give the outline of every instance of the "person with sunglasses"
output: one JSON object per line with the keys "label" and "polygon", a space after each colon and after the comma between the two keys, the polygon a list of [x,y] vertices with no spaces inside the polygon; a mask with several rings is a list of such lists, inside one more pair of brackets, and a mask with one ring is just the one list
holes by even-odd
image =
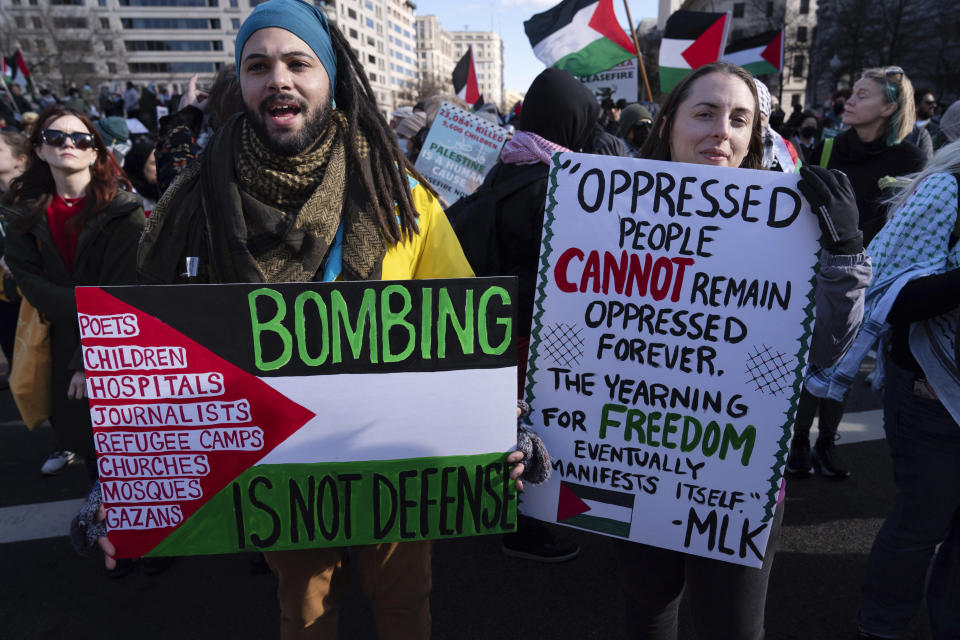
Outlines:
{"label": "person with sunglasses", "polygon": [[59,105],[42,111],[29,139],[30,165],[21,176],[13,180],[0,205],[0,211],[9,223],[5,259],[25,298],[50,322],[51,356],[51,421],[56,439],[56,449],[42,466],[42,474],[53,475],[78,456],[85,458],[91,479],[96,477],[95,457],[80,346],[74,286],[134,284],[136,280],[136,249],[145,221],[141,198],[130,192],[131,186],[94,127],[82,113]]}
{"label": "person with sunglasses", "polygon": [[[855,197],[864,244],[868,245],[887,220],[881,185],[901,176],[920,171],[926,162],[922,153],[915,145],[903,141],[913,128],[915,117],[915,106],[912,84],[900,67],[865,69],[844,105],[843,122],[848,128],[835,138],[826,139],[814,148],[808,163],[817,163],[822,167],[841,171],[849,178]],[[849,467],[839,455],[835,446],[837,432],[844,413],[844,401],[817,398],[804,388],[800,398],[786,470],[796,477],[808,477],[814,469],[828,478],[843,479],[850,475]],[[811,448],[810,435],[813,419],[818,415],[819,432],[815,445]]]}

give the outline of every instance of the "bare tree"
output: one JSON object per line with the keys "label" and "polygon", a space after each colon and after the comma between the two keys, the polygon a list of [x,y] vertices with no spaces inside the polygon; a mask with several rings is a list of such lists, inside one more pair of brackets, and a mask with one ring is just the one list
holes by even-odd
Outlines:
{"label": "bare tree", "polygon": [[426,100],[435,95],[448,93],[452,93],[452,79],[444,82],[438,77],[428,74],[421,74],[418,87],[417,98],[418,102]]}
{"label": "bare tree", "polygon": [[57,81],[63,91],[72,86],[92,85],[113,79],[125,65],[119,45],[119,32],[88,12],[83,11],[83,7],[43,5],[37,6],[7,8],[0,15],[0,46],[5,53],[21,47],[35,80]]}

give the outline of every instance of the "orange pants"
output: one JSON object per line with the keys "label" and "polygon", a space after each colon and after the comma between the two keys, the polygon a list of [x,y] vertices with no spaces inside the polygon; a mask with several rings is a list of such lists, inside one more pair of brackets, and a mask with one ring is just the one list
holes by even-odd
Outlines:
{"label": "orange pants", "polygon": [[[431,625],[429,599],[432,583],[431,544],[428,540],[352,547],[350,557],[356,568],[363,592],[370,600],[380,640],[429,640]],[[266,559],[278,580],[278,597],[281,610],[281,640],[336,640],[338,631],[339,599],[345,589],[347,548],[327,548],[265,553]]]}

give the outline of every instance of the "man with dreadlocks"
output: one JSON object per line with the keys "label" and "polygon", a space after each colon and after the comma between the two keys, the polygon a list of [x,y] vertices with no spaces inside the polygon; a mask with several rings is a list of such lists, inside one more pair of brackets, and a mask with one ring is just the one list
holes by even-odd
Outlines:
{"label": "man with dreadlocks", "polygon": [[[269,0],[257,6],[236,34],[235,55],[245,112],[232,117],[215,134],[200,157],[181,171],[155,208],[141,242],[138,267],[141,284],[315,281],[468,277],[474,275],[433,193],[400,151],[390,129],[376,109],[373,93],[356,57],[342,35],[317,8],[298,0]],[[371,603],[381,639],[417,639],[430,637],[431,543],[416,541],[353,548],[352,561]],[[337,597],[343,588],[345,549],[313,549],[266,553],[267,561],[278,578],[282,638],[337,638]],[[516,480],[524,469],[518,463],[510,474]],[[507,460],[516,464],[524,455],[515,451]]]}

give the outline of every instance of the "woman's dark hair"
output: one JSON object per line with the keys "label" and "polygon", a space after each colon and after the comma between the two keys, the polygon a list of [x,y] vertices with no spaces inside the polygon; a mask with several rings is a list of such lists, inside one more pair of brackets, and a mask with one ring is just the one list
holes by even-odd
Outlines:
{"label": "woman's dark hair", "polygon": [[762,135],[759,114],[759,103],[756,86],[751,75],[740,67],[725,62],[715,62],[700,67],[683,78],[667,97],[657,115],[650,132],[640,152],[641,157],[658,160],[671,160],[670,151],[670,141],[673,121],[679,106],[689,95],[693,84],[699,79],[713,73],[724,73],[741,79],[748,88],[754,100],[754,114],[750,141],[747,154],[739,166],[743,168],[761,169],[763,156]]}
{"label": "woman's dark hair", "polygon": [[418,232],[417,213],[413,203],[411,189],[406,173],[412,175],[422,186],[435,195],[427,180],[419,173],[399,149],[393,132],[377,108],[376,97],[353,50],[337,27],[330,23],[331,40],[337,59],[337,82],[334,96],[337,108],[347,117],[348,129],[345,144],[351,164],[358,169],[368,162],[372,176],[363,171],[356,172],[371,209],[376,215],[380,229],[389,244],[398,243]]}
{"label": "woman's dark hair", "polygon": [[149,140],[142,140],[135,143],[124,157],[123,170],[136,192],[145,198],[156,202],[160,195],[156,181],[152,184],[147,182],[144,176],[144,168],[150,156],[154,151],[154,144]]}
{"label": "woman's dark hair", "polygon": [[212,129],[216,130],[234,114],[244,112],[244,105],[238,77],[235,65],[231,63],[223,66],[218,72],[209,90],[209,123]]}
{"label": "woman's dark hair", "polygon": [[56,192],[56,187],[50,167],[35,154],[42,144],[40,133],[53,121],[64,116],[73,116],[80,120],[86,129],[93,137],[97,157],[91,169],[91,181],[86,196],[87,200],[83,209],[67,222],[67,228],[76,232],[89,220],[110,204],[121,188],[131,189],[130,184],[90,120],[79,111],[59,105],[54,105],[41,112],[29,138],[29,166],[23,174],[11,182],[10,188],[1,200],[5,203],[25,206],[28,215],[10,224],[16,231],[25,232],[34,226],[45,214]]}

